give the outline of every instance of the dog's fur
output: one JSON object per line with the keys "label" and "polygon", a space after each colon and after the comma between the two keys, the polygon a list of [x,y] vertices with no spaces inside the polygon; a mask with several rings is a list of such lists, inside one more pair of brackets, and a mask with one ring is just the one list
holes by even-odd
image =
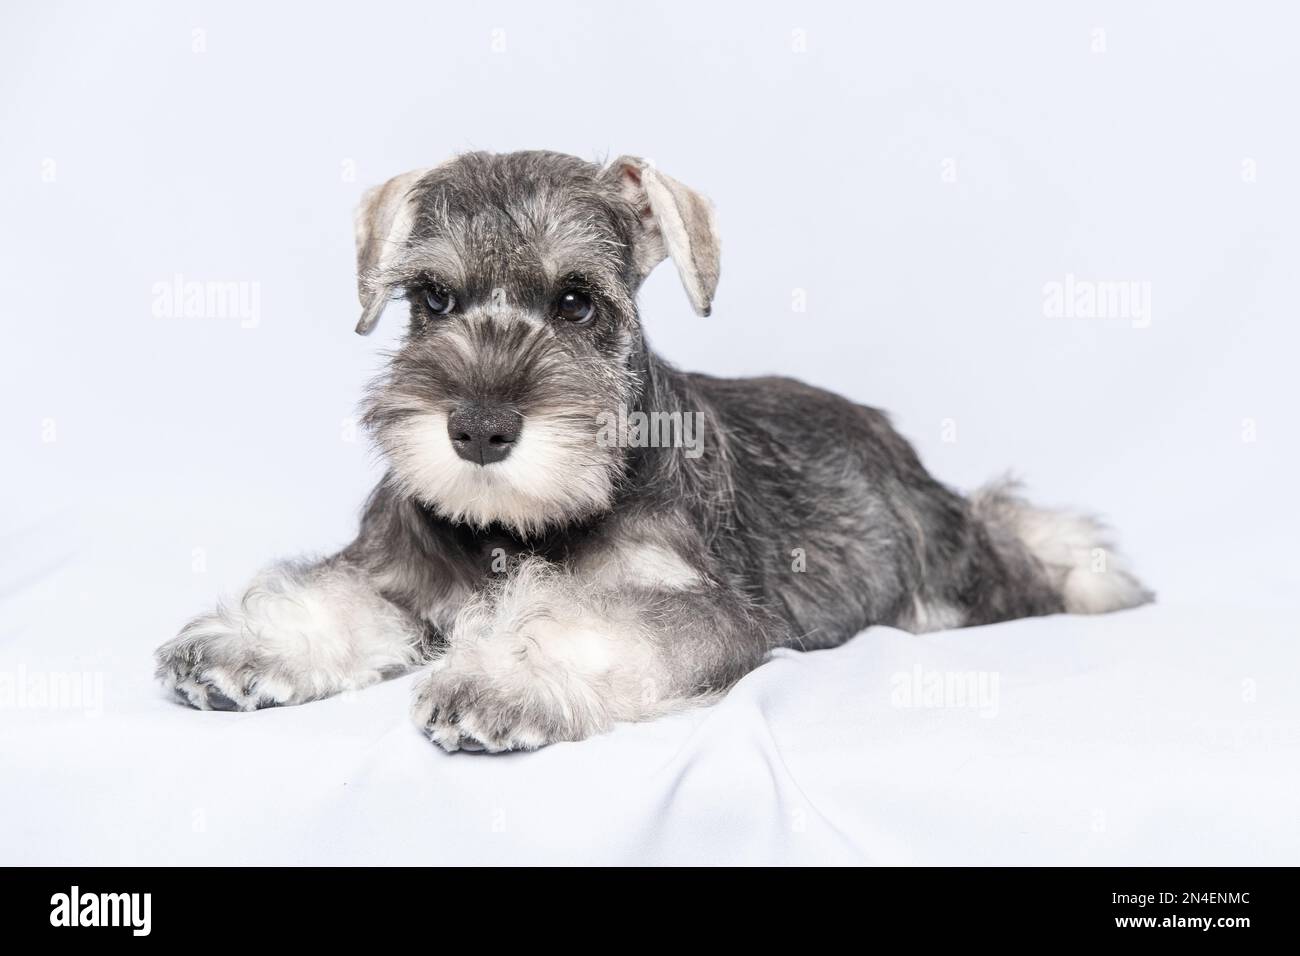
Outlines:
{"label": "dog's fur", "polygon": [[[777,647],[830,648],[875,623],[922,631],[1064,612],[1092,613],[1132,607],[1150,599],[1092,518],[1033,507],[1005,482],[964,498],[935,481],[881,412],[781,377],[732,381],[676,371],[646,347],[634,298],[642,279],[664,258],[673,258],[695,309],[707,315],[718,276],[717,230],[708,201],[638,159],[626,157],[604,167],[550,152],[474,153],[393,180],[366,195],[357,220],[358,267],[365,333],[394,294],[411,301],[409,333],[366,399],[365,419],[390,467],[367,505],[357,540],[327,561],[273,567],[256,580],[238,604],[198,618],[158,651],[158,676],[193,707],[243,710],[319,699],[430,662],[414,698],[414,720],[446,750],[532,748],[600,733],[617,721],[647,719],[725,691]],[[448,434],[448,415],[467,402],[494,402],[523,416],[522,432],[505,461],[484,465],[457,457]],[[703,448],[644,447],[623,423],[615,441],[601,441],[601,425],[620,411],[699,416]],[[586,291],[597,305],[594,320],[583,328],[555,316],[556,295],[568,287]],[[454,311],[434,316],[423,294],[432,285],[455,292]]]}

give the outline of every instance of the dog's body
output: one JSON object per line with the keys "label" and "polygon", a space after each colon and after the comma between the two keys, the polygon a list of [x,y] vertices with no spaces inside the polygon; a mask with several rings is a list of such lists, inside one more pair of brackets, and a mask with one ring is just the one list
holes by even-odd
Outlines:
{"label": "dog's body", "polygon": [[[357,224],[363,314],[358,331],[369,331],[390,294],[403,291],[412,304],[412,329],[367,401],[366,420],[392,468],[369,501],[356,542],[325,562],[274,567],[253,583],[240,605],[198,618],[159,651],[159,676],[194,706],[226,709],[297,703],[369,684],[432,659],[413,708],[418,725],[447,750],[531,748],[599,733],[618,720],[646,719],[726,690],[777,647],[830,648],[875,623],[922,631],[1062,612],[1098,612],[1139,605],[1150,597],[1112,552],[1099,525],[1085,517],[1034,508],[1002,485],[964,499],[932,479],[882,413],[789,379],[726,380],[677,372],[646,348],[633,298],[646,273],[671,255],[697,311],[707,314],[717,279],[717,237],[707,202],[639,160],[624,158],[605,168],[553,153],[475,154],[394,180],[368,195]],[[702,444],[645,443],[627,423],[638,414],[667,422],[698,421]]]}

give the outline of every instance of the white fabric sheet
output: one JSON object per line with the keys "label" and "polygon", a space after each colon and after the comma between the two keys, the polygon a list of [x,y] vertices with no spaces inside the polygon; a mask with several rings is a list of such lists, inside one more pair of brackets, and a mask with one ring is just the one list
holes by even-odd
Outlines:
{"label": "white fabric sheet", "polygon": [[[1094,619],[1063,616],[919,636],[879,627],[832,651],[780,653],[713,707],[530,754],[449,756],[426,742],[405,716],[412,676],[324,702],[247,714],[191,711],[166,699],[150,680],[150,650],[163,633],[150,622],[167,616],[140,606],[149,576],[130,562],[71,560],[7,589],[0,674],[26,684],[0,711],[0,864],[590,863],[1072,863],[1093,864],[1294,863],[1299,859],[1300,725],[1295,713],[1295,632],[1273,612],[1172,603]],[[89,673],[80,701],[64,678]],[[46,556],[36,537],[28,537],[25,560]],[[43,703],[41,689],[64,696]]]}

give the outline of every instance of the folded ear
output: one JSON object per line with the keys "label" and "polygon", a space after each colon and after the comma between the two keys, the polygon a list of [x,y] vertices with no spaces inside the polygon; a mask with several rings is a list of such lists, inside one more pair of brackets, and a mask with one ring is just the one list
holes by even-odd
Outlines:
{"label": "folded ear", "polygon": [[635,266],[642,280],[666,257],[672,258],[693,307],[699,316],[709,315],[720,272],[720,244],[712,205],[706,198],[660,172],[639,157],[625,156],[615,161],[606,171],[636,210],[640,218],[641,231],[634,248]]}
{"label": "folded ear", "polygon": [[415,170],[395,177],[383,184],[365,191],[355,217],[358,292],[363,311],[355,330],[358,334],[367,335],[373,330],[392,292],[381,280],[382,270],[403,245],[410,234],[415,219],[415,210],[410,195],[412,189],[430,170],[426,168]]}

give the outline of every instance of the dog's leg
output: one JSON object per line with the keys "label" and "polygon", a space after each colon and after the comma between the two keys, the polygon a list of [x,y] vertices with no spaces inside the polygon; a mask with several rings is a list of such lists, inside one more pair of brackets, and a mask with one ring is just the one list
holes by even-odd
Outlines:
{"label": "dog's leg", "polygon": [[412,716],[427,735],[445,749],[530,750],[553,742],[578,740],[609,730],[614,722],[654,718],[722,691],[759,664],[776,641],[776,625],[757,609],[723,587],[685,586],[686,581],[664,581],[651,586],[617,586],[534,559],[524,562],[501,586],[482,594],[461,611],[448,637],[448,650],[417,687]]}
{"label": "dog's leg", "polygon": [[424,629],[415,619],[380,595],[367,575],[356,566],[338,557],[317,564],[283,565],[265,571],[254,580],[237,604],[200,616],[156,652],[157,676],[183,700],[200,709],[251,710],[261,707],[300,703],[372,684],[419,662]]}

